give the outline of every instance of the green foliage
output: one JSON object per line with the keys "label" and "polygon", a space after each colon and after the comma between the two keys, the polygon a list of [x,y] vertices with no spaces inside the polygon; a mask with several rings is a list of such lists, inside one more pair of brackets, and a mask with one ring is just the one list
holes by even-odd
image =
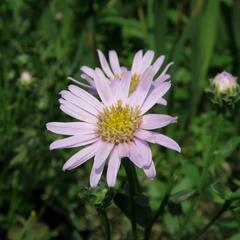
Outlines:
{"label": "green foliage", "polygon": [[[231,202],[230,208],[225,211],[218,222],[205,233],[204,239],[239,239],[240,173],[239,163],[240,155],[240,124],[240,113],[238,108],[216,112],[204,90],[209,86],[209,79],[224,70],[231,71],[233,75],[240,77],[240,3],[236,0],[180,0],[145,0],[137,1],[95,0],[91,1],[63,0],[38,1],[34,0],[2,0],[0,6],[0,239],[18,240],[73,239],[105,239],[102,229],[103,221],[109,218],[113,239],[130,239],[129,235],[130,201],[123,169],[119,172],[117,186],[113,189],[108,189],[104,178],[98,188],[89,189],[88,180],[92,163],[87,163],[72,172],[62,172],[62,165],[76,150],[49,151],[48,146],[57,136],[46,131],[45,124],[50,121],[66,121],[70,119],[59,111],[57,101],[58,93],[69,84],[66,76],[72,76],[80,80],[79,67],[83,65],[99,66],[96,49],[102,49],[105,53],[110,49],[117,49],[122,65],[130,66],[135,50],[152,48],[157,55],[165,54],[168,61],[175,61],[171,71],[173,87],[168,94],[168,107],[156,107],[155,112],[167,113],[178,116],[178,123],[167,128],[167,133],[178,141],[182,148],[182,154],[177,154],[153,145],[153,156],[157,171],[157,178],[151,182],[138,170],[138,176],[141,191],[134,196],[137,213],[136,218],[140,235],[149,223],[163,201],[174,171],[178,173],[178,177],[169,195],[168,201],[152,230],[151,239],[190,239],[208,223],[226,200]],[[21,75],[26,69],[31,73],[31,82],[22,82]]]}

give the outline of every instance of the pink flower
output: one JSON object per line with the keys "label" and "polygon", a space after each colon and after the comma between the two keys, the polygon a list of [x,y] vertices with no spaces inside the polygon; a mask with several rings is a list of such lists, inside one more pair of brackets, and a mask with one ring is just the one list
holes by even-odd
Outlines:
{"label": "pink flower", "polygon": [[[134,92],[144,71],[150,66],[152,66],[154,71],[154,77],[158,73],[164,61],[165,56],[161,56],[152,64],[154,57],[154,51],[148,50],[144,55],[142,50],[139,50],[135,55],[133,61],[131,69],[131,83],[129,89],[130,93]],[[116,80],[121,78],[121,76],[128,70],[124,67],[120,66],[118,57],[117,52],[113,50],[109,51],[109,63],[102,52],[98,49],[98,55],[100,62],[101,68],[105,75],[109,80],[112,84]],[[87,66],[82,66],[81,68],[82,72],[81,77],[87,81],[88,81],[90,88],[96,88],[94,81],[95,75],[95,71],[91,68]],[[152,82],[153,87],[156,87],[163,82],[169,79],[170,75],[167,74],[168,68],[174,63],[172,62],[166,66],[156,79]],[[165,99],[161,98],[158,101],[159,104],[166,105],[167,103]]]}
{"label": "pink flower", "polygon": [[159,83],[156,87],[152,88],[152,81],[155,74],[155,68],[151,66],[142,73],[135,91],[129,96],[129,92],[131,81],[131,72],[126,72],[111,85],[109,81],[100,69],[93,70],[93,76],[97,91],[101,101],[96,98],[84,90],[74,85],[70,85],[68,89],[60,92],[61,97],[60,101],[60,110],[79,121],[66,123],[60,122],[55,122],[47,123],[47,129],[57,134],[70,135],[70,137],[55,141],[50,145],[50,149],[84,147],[71,157],[63,166],[63,170],[70,170],[79,166],[88,160],[94,157],[93,165],[90,177],[90,183],[91,187],[97,186],[103,171],[106,162],[108,161],[107,176],[107,182],[110,187],[115,185],[117,175],[121,162],[121,158],[128,157],[137,167],[142,168],[146,175],[152,180],[156,175],[156,172],[149,143],[157,144],[179,152],[181,151],[179,145],[172,139],[162,134],[152,131],[154,129],[161,128],[171,123],[175,123],[178,118],[162,114],[146,114],[156,103],[169,89],[171,85],[170,82],[165,82]]}

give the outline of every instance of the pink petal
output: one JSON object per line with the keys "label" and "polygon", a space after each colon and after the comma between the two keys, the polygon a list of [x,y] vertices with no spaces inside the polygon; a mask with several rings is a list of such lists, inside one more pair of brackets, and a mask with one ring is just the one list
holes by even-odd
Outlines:
{"label": "pink petal", "polygon": [[63,98],[69,102],[70,102],[75,105],[88,112],[96,116],[98,115],[99,111],[94,107],[90,104],[84,100],[71,93],[70,91],[62,91],[61,94],[62,98]]}
{"label": "pink petal", "polygon": [[170,66],[174,64],[173,62],[170,62],[165,68],[161,74],[160,77],[166,74],[166,73],[170,67]]}
{"label": "pink petal", "polygon": [[109,50],[109,58],[110,64],[115,75],[120,74],[121,74],[122,70],[121,72],[121,68],[119,62],[118,56],[116,52],[116,51],[111,50],[110,52]]}
{"label": "pink petal", "polygon": [[113,187],[115,185],[116,181],[117,174],[119,170],[121,161],[120,160],[119,151],[117,146],[116,145],[112,152],[110,156],[110,159],[108,163],[107,178],[107,182],[109,187]]}
{"label": "pink petal", "polygon": [[161,98],[156,102],[159,104],[166,106],[167,105],[167,101],[163,98]]}
{"label": "pink petal", "polygon": [[145,130],[141,130],[140,128],[135,134],[135,136],[143,140],[153,143],[161,145],[168,148],[176,151],[181,152],[181,149],[179,145],[172,139],[164,135],[157,133]]}
{"label": "pink petal", "polygon": [[152,129],[161,128],[177,121],[177,119],[176,117],[172,117],[168,115],[162,114],[147,114],[142,117],[142,121],[141,128],[144,129]]}
{"label": "pink petal", "polygon": [[96,71],[95,82],[97,91],[101,99],[105,105],[111,104],[113,102],[114,98],[109,82],[106,78],[102,72],[99,68],[96,68],[95,73]]}
{"label": "pink petal", "polygon": [[120,158],[129,157],[129,145],[127,143],[123,143],[118,145],[119,153]]}
{"label": "pink petal", "polygon": [[132,66],[131,71],[132,74],[137,73],[138,73],[138,70],[141,66],[141,64],[143,52],[142,50],[139,50],[135,55],[134,57]]}
{"label": "pink petal", "polygon": [[[131,79],[131,73],[132,72],[128,71],[124,73],[122,77],[119,81],[118,87],[116,93],[114,95],[116,100],[121,99],[124,103],[128,99],[129,91]],[[116,82],[116,81],[117,80],[113,81]]]}
{"label": "pink petal", "polygon": [[66,107],[62,105],[60,105],[60,109],[65,113],[70,116],[76,119],[81,121],[79,118],[78,114]]}
{"label": "pink petal", "polygon": [[149,93],[144,102],[141,108],[141,113],[143,114],[149,110],[169,89],[171,87],[171,83],[169,82],[164,82],[159,86],[155,88],[150,92]]}
{"label": "pink petal", "polygon": [[144,171],[147,177],[151,179],[151,180],[155,178],[156,176],[156,171],[155,166],[153,161],[152,160],[150,167],[146,168],[143,168]]}
{"label": "pink petal", "polygon": [[99,50],[97,50],[101,66],[106,75],[110,78],[114,78],[114,76],[105,57],[103,53]]}
{"label": "pink petal", "polygon": [[165,75],[161,75],[153,82],[155,83],[153,83],[155,87],[159,86],[160,84],[164,82],[170,78],[170,75],[166,74]]}
{"label": "pink petal", "polygon": [[153,67],[150,66],[141,76],[140,81],[136,89],[131,95],[129,98],[129,103],[133,106],[137,105],[141,106],[145,99],[148,93],[152,83],[153,75],[154,77],[154,72]]}
{"label": "pink petal", "polygon": [[142,59],[141,73],[143,73],[151,64],[154,57],[154,51],[150,50],[148,50],[144,55]]}
{"label": "pink petal", "polygon": [[94,163],[93,168],[96,169],[100,168],[105,162],[108,157],[114,146],[114,145],[115,144],[104,141],[100,140],[98,148],[94,159]]}
{"label": "pink petal", "polygon": [[52,132],[59,134],[70,135],[75,135],[83,133],[93,133],[95,130],[96,126],[93,124],[91,124],[83,122],[66,122],[68,123],[62,122],[51,122],[46,124],[47,129]]}
{"label": "pink petal", "polygon": [[80,69],[81,71],[87,75],[92,78],[94,78],[95,73],[93,69],[87,66],[82,66]]}
{"label": "pink petal", "polygon": [[77,167],[85,162],[91,158],[95,155],[98,144],[98,142],[96,142],[82,149],[71,157],[64,165],[63,167],[63,171],[67,170],[71,170]]}
{"label": "pink petal", "polygon": [[104,108],[103,107],[102,103],[101,103],[93,96],[84,90],[74,85],[71,85],[68,87],[71,92],[80,98],[83,99],[94,107],[98,110],[100,111]]}
{"label": "pink petal", "polygon": [[69,137],[63,139],[57,140],[50,144],[50,150],[58,149],[63,148],[70,148],[78,146],[83,146],[92,143],[96,141],[98,137],[95,133],[91,133],[87,134],[81,134]]}
{"label": "pink petal", "polygon": [[142,168],[144,164],[141,160],[142,159],[141,152],[140,154],[139,150],[134,142],[129,142],[131,143],[128,143],[129,152],[128,156],[129,158],[137,167]]}
{"label": "pink petal", "polygon": [[89,76],[85,74],[81,74],[81,78],[85,79],[90,85],[90,87],[95,87],[95,85],[94,80],[89,77]]}
{"label": "pink petal", "polygon": [[96,116],[93,115],[80,108],[73,104],[61,98],[60,100],[59,98],[59,101],[61,104],[63,106],[74,113],[75,115],[76,113],[77,118],[78,120],[83,121],[90,123],[96,123],[97,119]]}
{"label": "pink petal", "polygon": [[161,56],[157,59],[153,65],[153,67],[155,71],[155,73],[157,73],[161,67],[164,61],[165,57],[163,54],[162,56]]}
{"label": "pink petal", "polygon": [[[90,186],[93,188],[97,186],[99,182],[103,172],[105,164],[105,161],[104,164],[103,164],[97,169],[96,170],[93,166],[92,168],[90,176]],[[94,162],[95,164],[95,161]]]}
{"label": "pink petal", "polygon": [[134,141],[138,150],[138,152],[139,152],[141,156],[139,160],[143,163],[143,167],[149,167],[152,161],[152,153],[148,143],[145,141],[143,141],[139,139],[135,139]]}
{"label": "pink petal", "polygon": [[[68,77],[67,79],[80,86],[85,88],[89,89],[93,88],[93,86],[80,82],[80,81],[73,78],[72,77]],[[83,75],[87,77],[87,75],[83,74],[81,76]]]}

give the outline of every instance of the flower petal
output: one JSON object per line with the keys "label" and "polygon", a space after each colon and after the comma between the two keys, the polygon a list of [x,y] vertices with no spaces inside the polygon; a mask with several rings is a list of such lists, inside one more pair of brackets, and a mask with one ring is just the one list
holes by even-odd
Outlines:
{"label": "flower petal", "polygon": [[[90,186],[93,188],[97,186],[102,175],[104,169],[105,163],[105,162],[97,169],[96,170],[93,166],[92,168],[90,176]],[[94,162],[95,164],[95,161]]]}
{"label": "flower petal", "polygon": [[166,106],[167,105],[167,101],[163,98],[161,98],[156,102],[159,104]]}
{"label": "flower petal", "polygon": [[143,168],[144,171],[147,177],[151,179],[151,180],[155,178],[156,176],[156,171],[155,166],[153,161],[152,161],[150,166],[146,168]]}
{"label": "flower petal", "polygon": [[96,123],[97,120],[96,116],[93,115],[80,108],[73,104],[61,98],[62,99],[59,99],[60,104],[61,102],[61,106],[63,106],[67,108],[68,109],[73,112],[78,120],[83,121],[90,123]]}
{"label": "flower petal", "polygon": [[166,73],[170,67],[170,66],[174,64],[174,62],[170,62],[164,69],[160,75],[159,77],[160,77],[166,74]]}
{"label": "flower petal", "polygon": [[95,70],[87,66],[83,66],[79,68],[81,69],[80,70],[88,76],[92,78],[94,78],[95,72],[93,71]]}
{"label": "flower petal", "polygon": [[140,81],[136,89],[131,95],[129,98],[129,103],[133,106],[137,105],[140,106],[141,106],[145,99],[148,93],[152,83],[153,75],[154,77],[154,72],[153,67],[150,66],[141,76]]}
{"label": "flower petal", "polygon": [[114,95],[115,95],[115,99],[117,100],[121,99],[124,103],[128,99],[129,91],[131,79],[131,73],[132,72],[129,71],[125,72],[120,80],[115,80],[114,82],[120,81],[117,83],[119,83],[117,87],[116,91]]}
{"label": "flower petal", "polygon": [[155,71],[155,73],[157,73],[161,67],[164,61],[165,57],[163,54],[162,56],[161,56],[157,59],[153,65],[153,67]]}
{"label": "flower petal", "polygon": [[50,122],[46,124],[47,129],[52,132],[54,133],[66,135],[75,135],[83,133],[93,133],[96,127],[94,124],[87,123],[83,122]]}
{"label": "flower petal", "polygon": [[93,87],[95,88],[95,85],[94,80],[87,75],[85,74],[81,74],[81,78],[85,79],[90,85],[90,88]]}
{"label": "flower petal", "polygon": [[114,99],[113,93],[110,86],[109,81],[104,75],[100,69],[98,68],[96,68],[95,73],[96,71],[95,80],[94,78],[95,82],[96,88],[99,95],[104,104],[107,105],[112,103]]}
{"label": "flower petal", "polygon": [[98,142],[96,142],[82,149],[75,154],[65,163],[63,167],[63,171],[67,170],[71,170],[77,167],[85,162],[94,156],[96,152],[98,144]]}
{"label": "flower petal", "polygon": [[143,52],[144,51],[140,50],[135,54],[132,65],[131,70],[132,76],[134,73],[138,73],[138,70],[141,66],[141,64]]}
{"label": "flower petal", "polygon": [[63,148],[70,148],[78,146],[82,146],[87,145],[96,141],[98,137],[96,133],[90,133],[88,134],[81,134],[73,136],[58,140],[56,140],[52,143],[50,145],[50,150],[58,149]]}
{"label": "flower petal", "polygon": [[160,84],[164,82],[170,78],[170,75],[168,74],[164,74],[166,75],[159,76],[153,83],[154,86],[156,87],[160,85]]}
{"label": "flower petal", "polygon": [[149,93],[144,102],[141,108],[141,113],[143,114],[149,110],[164,94],[168,91],[171,86],[171,83],[169,82],[165,82],[155,88],[150,92]]}
{"label": "flower petal", "polygon": [[99,50],[97,50],[101,66],[106,75],[110,78],[114,78],[114,76],[105,57],[103,53]]}
{"label": "flower petal", "polygon": [[115,185],[116,181],[117,174],[119,170],[121,161],[120,159],[118,146],[115,146],[110,156],[110,159],[108,163],[107,176],[107,183],[109,187],[113,187]]}
{"label": "flower petal", "polygon": [[84,100],[78,97],[69,91],[62,91],[61,94],[62,98],[63,98],[67,101],[88,112],[96,116],[97,116],[99,111],[94,107],[90,104]]}
{"label": "flower petal", "polygon": [[118,56],[116,52],[117,51],[112,50],[110,51],[109,52],[109,59],[111,67],[114,73],[114,75],[117,75],[122,73],[122,72],[119,62]]}
{"label": "flower petal", "polygon": [[104,141],[100,140],[99,144],[94,160],[93,168],[96,169],[100,168],[105,162],[108,157],[114,146],[114,144]]}
{"label": "flower petal", "polygon": [[142,117],[142,123],[140,127],[143,129],[152,129],[161,128],[177,121],[177,119],[178,118],[163,114],[147,114]]}
{"label": "flower petal", "polygon": [[151,165],[152,159],[152,153],[148,143],[145,141],[143,141],[139,139],[135,139],[134,141],[138,150],[138,151],[141,155],[140,159],[139,160],[143,163],[143,167],[149,167]]}
{"label": "flower petal", "polygon": [[135,134],[136,137],[149,142],[161,145],[165,147],[176,151],[181,152],[181,149],[179,145],[172,139],[164,135],[157,133],[145,130],[139,129]]}
{"label": "flower petal", "polygon": [[150,50],[148,50],[144,55],[142,59],[141,74],[150,66],[154,57],[154,53],[155,55],[154,51]]}
{"label": "flower petal", "polygon": [[99,102],[96,98],[84,90],[74,85],[70,85],[68,88],[71,92],[80,98],[83,99],[94,107],[98,110],[101,111],[103,107],[103,104]]}
{"label": "flower petal", "polygon": [[141,160],[142,159],[141,152],[140,154],[138,147],[137,149],[136,143],[132,142],[131,142],[128,144],[129,152],[128,156],[129,158],[137,167],[142,168],[144,164]]}
{"label": "flower petal", "polygon": [[129,147],[127,143],[123,143],[118,145],[119,150],[119,154],[120,158],[129,157]]}

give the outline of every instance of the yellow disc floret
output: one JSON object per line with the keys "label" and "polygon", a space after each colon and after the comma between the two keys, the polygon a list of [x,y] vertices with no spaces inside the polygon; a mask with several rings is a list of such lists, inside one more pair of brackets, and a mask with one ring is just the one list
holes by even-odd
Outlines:
{"label": "yellow disc floret", "polygon": [[135,131],[139,128],[141,122],[140,109],[138,106],[134,107],[129,106],[128,104],[124,105],[121,100],[118,100],[117,104],[113,105],[109,107],[105,107],[102,112],[99,113],[98,117],[97,128],[97,132],[102,139],[109,142],[117,144],[122,143],[133,141]]}
{"label": "yellow disc floret", "polygon": [[139,83],[140,77],[138,74],[134,73],[131,78],[130,89],[129,93],[131,94],[131,93],[135,91]]}

